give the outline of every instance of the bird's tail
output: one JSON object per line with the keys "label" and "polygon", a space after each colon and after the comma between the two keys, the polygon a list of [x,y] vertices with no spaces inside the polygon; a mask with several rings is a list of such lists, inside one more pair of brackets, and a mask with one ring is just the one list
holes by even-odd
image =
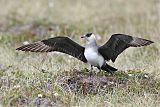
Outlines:
{"label": "bird's tail", "polygon": [[106,63],[106,64],[101,67],[101,69],[106,71],[112,73],[115,71],[117,71],[117,69],[111,66]]}

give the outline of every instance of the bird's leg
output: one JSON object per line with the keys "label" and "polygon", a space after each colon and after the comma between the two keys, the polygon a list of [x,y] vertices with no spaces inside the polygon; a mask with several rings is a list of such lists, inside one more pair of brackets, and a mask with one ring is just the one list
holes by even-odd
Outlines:
{"label": "bird's leg", "polygon": [[90,71],[92,72],[93,69],[93,65],[91,65],[91,67]]}
{"label": "bird's leg", "polygon": [[101,68],[100,67],[99,72],[101,72]]}
{"label": "bird's leg", "polygon": [[93,73],[92,70],[93,72],[93,65],[91,65],[91,68],[89,73],[90,77]]}
{"label": "bird's leg", "polygon": [[96,67],[100,70],[98,71],[101,72],[101,67]]}

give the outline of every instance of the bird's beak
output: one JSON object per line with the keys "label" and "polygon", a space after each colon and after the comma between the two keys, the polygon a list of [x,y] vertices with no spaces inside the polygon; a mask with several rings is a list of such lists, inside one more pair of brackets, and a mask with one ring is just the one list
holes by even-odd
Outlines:
{"label": "bird's beak", "polygon": [[81,38],[85,38],[85,35],[84,35],[82,36],[81,37]]}

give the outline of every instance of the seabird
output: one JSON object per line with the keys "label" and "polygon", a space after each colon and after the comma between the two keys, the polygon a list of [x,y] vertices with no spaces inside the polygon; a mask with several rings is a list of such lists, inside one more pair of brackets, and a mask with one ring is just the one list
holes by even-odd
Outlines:
{"label": "seabird", "polygon": [[136,37],[134,37],[124,34],[113,34],[109,40],[103,45],[101,46],[97,45],[95,35],[92,33],[87,33],[87,34],[82,36],[81,38],[83,38],[86,40],[86,44],[84,47],[75,42],[69,38],[67,37],[57,37],[51,38],[44,40],[21,46],[15,50],[27,51],[34,52],[51,52],[56,51],[64,53],[72,56],[84,62],[85,63],[89,63],[91,66],[91,70],[93,66],[97,67],[100,70],[104,70],[111,73],[118,70],[116,68],[112,67],[105,62],[110,60],[114,63],[118,55],[122,53],[123,51],[129,47],[137,47],[149,45],[154,42],[149,40]]}

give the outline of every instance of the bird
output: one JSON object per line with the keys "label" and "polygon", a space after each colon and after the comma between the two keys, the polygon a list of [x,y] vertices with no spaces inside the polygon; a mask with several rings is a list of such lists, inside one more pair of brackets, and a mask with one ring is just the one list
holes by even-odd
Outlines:
{"label": "bird", "polygon": [[101,46],[96,43],[96,35],[93,33],[88,33],[80,37],[84,39],[85,39],[86,43],[85,46],[82,46],[68,37],[62,36],[58,36],[53,38],[49,38],[44,40],[39,41],[24,45],[17,48],[16,50],[26,51],[35,52],[52,52],[56,51],[64,53],[72,56],[85,63],[89,63],[91,66],[91,72],[93,68],[93,66],[98,68],[100,71],[103,70],[108,72],[112,74],[116,71],[119,70],[107,64],[107,61],[111,61],[110,60],[114,63],[119,54],[120,54],[126,49],[130,47],[137,47],[146,46],[151,44],[154,43],[153,41],[137,37],[135,37],[125,34],[113,34],[107,42],[102,45]]}

